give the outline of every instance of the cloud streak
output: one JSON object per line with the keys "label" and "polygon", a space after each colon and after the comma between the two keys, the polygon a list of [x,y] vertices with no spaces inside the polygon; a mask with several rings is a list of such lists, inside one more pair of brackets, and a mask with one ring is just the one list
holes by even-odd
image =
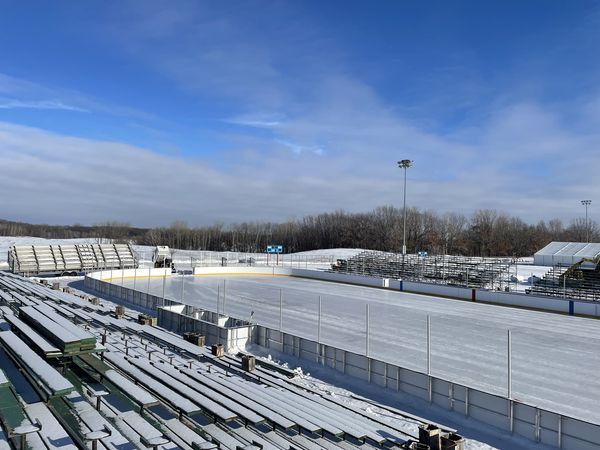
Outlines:
{"label": "cloud streak", "polygon": [[77,106],[66,104],[60,101],[52,100],[26,101],[14,99],[0,99],[0,109],[28,109],[51,110],[60,110],[89,113],[91,111]]}
{"label": "cloud streak", "polygon": [[157,116],[135,108],[115,104],[103,101],[81,92],[68,89],[50,87],[24,79],[14,77],[0,72],[0,109],[20,109],[59,110],[77,112],[108,114],[112,116],[132,118],[138,120],[155,121],[160,120]]}

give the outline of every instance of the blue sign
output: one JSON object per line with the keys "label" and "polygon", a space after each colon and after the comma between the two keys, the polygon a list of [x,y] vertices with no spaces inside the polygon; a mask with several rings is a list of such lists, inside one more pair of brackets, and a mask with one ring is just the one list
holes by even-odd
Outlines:
{"label": "blue sign", "polygon": [[424,257],[428,256],[428,252],[424,251],[419,251],[418,254],[419,257]]}
{"label": "blue sign", "polygon": [[266,252],[269,253],[279,254],[283,253],[283,246],[279,245],[268,245],[267,248]]}

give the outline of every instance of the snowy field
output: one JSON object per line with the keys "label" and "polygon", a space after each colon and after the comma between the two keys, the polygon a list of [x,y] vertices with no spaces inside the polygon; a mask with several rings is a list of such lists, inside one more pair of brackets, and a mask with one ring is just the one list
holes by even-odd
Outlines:
{"label": "snowy field", "polygon": [[[512,386],[514,398],[534,405],[600,424],[600,379],[597,375],[600,370],[600,324],[597,320],[444,299],[428,296],[289,277],[250,276],[216,277],[180,276],[167,279],[165,285],[166,297],[240,318],[250,319],[268,327],[279,328],[279,298],[282,293],[282,327],[284,331],[321,342],[358,353],[367,352],[366,321],[366,305],[369,304],[369,356],[422,372],[426,371],[426,316],[431,316],[432,375],[500,395],[507,395],[507,329],[512,331]],[[136,280],[138,290],[162,296],[163,279]],[[318,325],[319,296],[321,300],[321,329]],[[133,287],[134,280],[124,280],[125,286]]]}

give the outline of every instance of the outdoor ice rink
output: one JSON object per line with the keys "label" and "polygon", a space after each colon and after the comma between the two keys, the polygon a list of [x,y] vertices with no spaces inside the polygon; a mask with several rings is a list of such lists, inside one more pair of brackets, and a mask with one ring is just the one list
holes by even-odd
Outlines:
{"label": "outdoor ice rink", "polygon": [[[369,303],[369,356],[426,373],[427,364],[426,325],[428,314],[431,321],[431,375],[504,396],[507,392],[507,329],[512,331],[512,394],[514,399],[594,422],[600,422],[600,324],[597,320],[447,299],[430,296],[283,276],[233,276],[175,276],[164,281],[165,294],[168,298],[243,319],[250,319],[268,327],[280,329],[280,305],[283,331],[357,353],[367,353],[366,312]],[[163,295],[163,278],[124,279],[123,285],[159,296]],[[319,322],[319,296],[321,300],[321,318]]]}

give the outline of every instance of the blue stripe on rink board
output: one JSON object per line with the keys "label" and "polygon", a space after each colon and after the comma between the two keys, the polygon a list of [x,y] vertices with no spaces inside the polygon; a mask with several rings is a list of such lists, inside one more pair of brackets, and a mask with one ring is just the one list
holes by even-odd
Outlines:
{"label": "blue stripe on rink board", "polygon": [[574,314],[574,301],[570,300],[569,303],[569,315],[573,316]]}

